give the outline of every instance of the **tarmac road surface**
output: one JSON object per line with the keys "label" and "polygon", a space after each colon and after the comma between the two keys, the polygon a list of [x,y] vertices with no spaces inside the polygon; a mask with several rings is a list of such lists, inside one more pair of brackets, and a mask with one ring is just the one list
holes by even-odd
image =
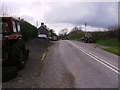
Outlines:
{"label": "tarmac road surface", "polygon": [[46,87],[50,88],[59,87],[85,88],[118,88],[118,76],[120,73],[119,74],[118,63],[118,56],[111,53],[105,51],[97,47],[93,44],[88,44],[76,41],[61,40],[61,41],[56,42],[55,44],[50,50],[45,61],[45,64],[43,73],[41,75],[41,87]]}
{"label": "tarmac road surface", "polygon": [[[43,62],[43,67],[40,71],[39,75],[38,75],[35,77],[33,79],[28,77],[30,82],[24,81],[22,83],[12,82],[8,82],[4,84],[3,83],[4,87],[12,87],[29,88],[118,88],[119,84],[118,83],[119,80],[118,79],[120,72],[118,63],[118,56],[114,54],[107,52],[99,48],[94,44],[89,44],[80,42],[80,41],[61,40],[53,42],[54,43],[51,47],[47,53],[45,59],[41,62]],[[31,71],[37,73],[31,69]],[[36,62],[36,60],[32,60],[35,62]],[[28,75],[26,76],[31,76],[27,73]],[[34,66],[37,68],[35,65],[31,65]],[[35,52],[38,53],[40,52]],[[30,63],[33,64],[35,63]]]}

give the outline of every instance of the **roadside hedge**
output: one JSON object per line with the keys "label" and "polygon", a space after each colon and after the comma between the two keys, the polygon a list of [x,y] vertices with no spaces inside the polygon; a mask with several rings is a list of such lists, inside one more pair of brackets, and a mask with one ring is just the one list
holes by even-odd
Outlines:
{"label": "roadside hedge", "polygon": [[21,34],[23,35],[23,39],[26,41],[30,40],[31,39],[36,38],[38,34],[38,32],[37,28],[26,21],[22,21],[20,22],[21,30]]}

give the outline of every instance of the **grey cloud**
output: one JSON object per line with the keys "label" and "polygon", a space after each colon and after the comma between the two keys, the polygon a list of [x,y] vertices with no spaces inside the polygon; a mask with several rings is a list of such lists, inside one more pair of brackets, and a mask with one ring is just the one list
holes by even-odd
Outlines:
{"label": "grey cloud", "polygon": [[112,2],[90,2],[85,3],[77,2],[78,3],[74,2],[76,3],[51,3],[49,4],[51,8],[51,10],[45,14],[45,21],[49,23],[70,23],[76,25],[81,25],[85,23],[86,21],[89,25],[97,27],[107,27],[113,25],[117,25],[117,21],[118,17],[117,19],[118,14],[117,9],[118,11],[118,7],[117,5],[119,4]]}
{"label": "grey cloud", "polygon": [[34,18],[27,15],[24,15],[20,16],[21,18],[31,23],[32,24],[34,24]]}

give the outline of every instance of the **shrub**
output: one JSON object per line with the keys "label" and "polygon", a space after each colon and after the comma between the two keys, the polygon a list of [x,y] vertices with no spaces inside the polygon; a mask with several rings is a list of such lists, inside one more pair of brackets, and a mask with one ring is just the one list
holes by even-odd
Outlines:
{"label": "shrub", "polygon": [[21,33],[23,36],[24,41],[25,40],[29,40],[37,37],[38,33],[38,31],[36,27],[25,21],[21,21],[20,23],[21,29]]}

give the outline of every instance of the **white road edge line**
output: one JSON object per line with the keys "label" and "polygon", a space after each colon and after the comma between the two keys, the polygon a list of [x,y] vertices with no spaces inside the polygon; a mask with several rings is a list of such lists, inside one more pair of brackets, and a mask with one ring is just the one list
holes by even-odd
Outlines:
{"label": "white road edge line", "polygon": [[[109,63],[95,55],[89,52],[88,52],[84,49],[83,49],[85,52],[91,55],[105,63],[114,68],[118,70],[120,70],[120,69],[113,65]],[[77,47],[79,46],[77,45],[76,45]],[[80,48],[82,49],[81,46]]]}
{"label": "white road edge line", "polygon": [[[82,48],[77,46],[78,46],[73,43],[71,41],[66,41],[72,44],[71,44],[95,60],[106,66],[107,67],[117,73],[120,74],[120,72],[118,72],[117,70],[120,70],[120,69],[113,65],[105,61],[104,60],[98,57],[96,55],[93,55],[92,53],[88,53],[86,50],[82,49]],[[98,59],[100,59],[99,61]],[[117,69],[116,71],[115,69]],[[111,67],[114,67],[114,68]],[[95,56],[93,57],[93,56]],[[102,60],[100,61],[100,60]],[[105,62],[103,63],[103,62]],[[107,65],[107,64],[109,64]],[[110,65],[108,66],[108,65]],[[112,66],[110,67],[110,66]],[[116,68],[114,69],[114,68]],[[98,59],[97,59],[98,58]],[[103,62],[102,61],[103,61]],[[105,64],[106,63],[106,64]]]}

